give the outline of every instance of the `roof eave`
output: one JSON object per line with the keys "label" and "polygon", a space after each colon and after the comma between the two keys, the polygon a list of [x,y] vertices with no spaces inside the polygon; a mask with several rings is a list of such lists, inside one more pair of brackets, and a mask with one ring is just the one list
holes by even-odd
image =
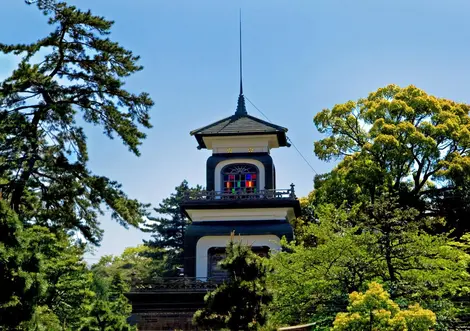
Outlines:
{"label": "roof eave", "polygon": [[207,148],[203,138],[206,137],[220,137],[237,136],[260,135],[276,135],[278,142],[279,147],[290,147],[290,145],[287,140],[287,138],[285,132],[256,132],[252,133],[229,133],[221,134],[217,133],[211,134],[194,134],[195,137],[199,145],[198,148],[201,149]]}

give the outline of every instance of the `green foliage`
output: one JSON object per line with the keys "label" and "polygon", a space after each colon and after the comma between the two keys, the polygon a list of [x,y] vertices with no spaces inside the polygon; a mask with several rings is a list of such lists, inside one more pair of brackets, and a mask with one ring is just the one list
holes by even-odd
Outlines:
{"label": "green foliage", "polygon": [[91,268],[92,276],[92,288],[94,296],[90,306],[90,310],[86,316],[82,321],[83,326],[80,330],[84,331],[105,330],[117,330],[122,331],[129,330],[135,330],[135,327],[128,324],[127,320],[131,315],[131,306],[124,294],[127,293],[134,282],[148,282],[156,279],[160,277],[164,274],[166,265],[164,261],[160,261],[148,256],[155,254],[156,249],[143,245],[126,248],[120,256],[103,256],[98,263],[94,264]]}
{"label": "green foliage", "polygon": [[21,322],[29,320],[33,316],[35,305],[39,299],[44,294],[46,287],[46,283],[44,277],[41,273],[43,260],[41,256],[37,251],[30,249],[31,234],[24,230],[22,224],[18,219],[17,215],[12,211],[4,200],[0,200],[0,289],[0,324],[3,330],[15,330]]}
{"label": "green foliage", "polygon": [[271,296],[266,287],[266,275],[270,271],[261,258],[252,252],[250,247],[234,241],[233,236],[227,247],[227,257],[220,262],[220,266],[228,272],[229,279],[212,292],[208,293],[205,297],[206,308],[197,311],[193,318],[194,323],[200,327],[205,329],[216,330],[226,329],[231,330],[257,330],[266,323],[265,307],[271,300]]}
{"label": "green foliage", "polygon": [[371,282],[368,289],[365,293],[352,292],[349,297],[348,313],[338,313],[334,322],[332,330],[342,331],[361,331],[365,330],[390,331],[426,331],[431,329],[436,323],[436,316],[432,311],[421,308],[419,304],[411,305],[408,310],[400,310],[399,306],[389,298],[389,295],[379,283]]}
{"label": "green foliage", "polygon": [[[80,329],[82,331],[135,331],[137,330],[135,326],[130,326],[127,322],[127,318],[130,316],[132,308],[124,294],[128,291],[128,285],[117,272],[112,278],[109,289],[106,291],[99,294],[93,304],[88,318],[85,319],[84,324]],[[98,281],[96,277],[94,281]]]}
{"label": "green foliage", "polygon": [[87,316],[94,293],[91,289],[92,276],[82,258],[84,250],[82,245],[72,243],[66,234],[57,231],[53,233],[46,228],[38,226],[23,228],[22,224],[4,200],[0,200],[0,218],[2,230],[2,242],[0,246],[0,260],[2,293],[0,306],[0,322],[3,330],[75,330],[79,329],[83,317]]}
{"label": "green foliage", "polygon": [[[277,323],[292,325],[316,320],[319,326],[331,325],[332,319],[338,310],[342,310],[346,305],[346,294],[361,289],[370,281],[379,280],[389,288],[393,297],[403,303],[419,302],[425,306],[433,306],[442,311],[436,311],[440,324],[448,322],[449,312],[453,307],[448,300],[454,296],[467,294],[470,277],[467,271],[469,256],[462,248],[444,235],[432,235],[422,230],[420,226],[421,220],[416,218],[417,210],[400,208],[393,198],[383,197],[367,207],[346,212],[339,210],[333,205],[326,205],[318,207],[319,223],[309,225],[308,230],[315,239],[314,247],[302,244],[284,243],[287,251],[276,254],[272,259],[275,272],[269,275],[269,283],[275,298],[271,307],[273,320]],[[353,224],[349,221],[350,217],[355,218],[360,224]],[[440,307],[434,304],[440,302]]]}
{"label": "green foliage", "polygon": [[151,240],[145,242],[146,245],[155,249],[155,253],[148,255],[159,261],[166,261],[167,265],[166,267],[167,271],[165,276],[174,276],[178,275],[177,268],[183,266],[184,233],[191,220],[181,212],[180,206],[183,201],[185,195],[193,194],[202,190],[201,186],[197,186],[193,188],[189,186],[185,179],[180,185],[175,188],[176,192],[171,194],[170,197],[163,199],[158,208],[154,208],[155,212],[162,216],[158,217],[149,217],[150,222],[146,231],[153,233]]}
{"label": "green foliage", "polygon": [[[328,161],[339,158],[340,162],[333,172],[315,177],[315,189],[302,203],[302,216],[294,222],[297,243],[284,243],[286,251],[278,254],[272,260],[275,272],[268,277],[275,298],[271,307],[272,322],[276,324],[294,324],[315,321],[318,328],[327,328],[338,311],[346,308],[346,294],[361,289],[370,281],[379,281],[389,290],[393,299],[402,306],[417,302],[436,312],[438,329],[446,329],[451,321],[462,311],[452,303],[455,298],[468,295],[469,265],[468,245],[465,241],[470,209],[469,189],[470,177],[470,106],[428,95],[412,85],[406,88],[389,85],[356,102],[350,101],[322,111],[314,117],[314,121],[319,131],[328,135],[315,143],[315,152],[320,159]],[[365,330],[363,325],[355,329]]]}
{"label": "green foliage", "polygon": [[29,330],[40,331],[60,331],[64,330],[56,314],[55,314],[46,306],[37,306],[31,319],[31,320],[21,323],[20,330],[31,331]]}
{"label": "green foliage", "polygon": [[[314,121],[319,131],[329,136],[315,143],[315,153],[321,160],[343,159],[331,174],[318,179],[315,194],[318,204],[326,202],[334,203],[338,206],[345,203],[349,206],[354,203],[367,201],[373,203],[376,197],[384,193],[399,195],[402,206],[409,206],[418,210],[421,216],[445,217],[447,221],[447,229],[458,228],[454,235],[459,236],[468,230],[469,206],[468,196],[463,194],[461,179],[467,177],[470,170],[470,118],[468,105],[432,96],[413,86],[402,88],[395,85],[389,85],[372,93],[366,98],[337,105],[331,109],[326,109],[316,115]],[[460,204],[465,206],[451,210],[441,203],[444,200],[453,201],[455,206]]]}
{"label": "green foliage", "polygon": [[[109,281],[92,273],[83,260],[85,245],[79,242],[76,235],[79,231],[90,243],[98,243],[102,233],[97,220],[104,208],[110,209],[112,217],[124,226],[139,226],[147,214],[147,206],[128,198],[117,182],[92,173],[89,168],[86,135],[79,121],[101,127],[108,137],[118,136],[134,155],[139,155],[138,148],[145,136],[141,129],[150,128],[149,111],[153,103],[146,93],[133,94],[123,88],[126,77],[141,70],[137,56],[108,38],[113,22],[55,0],[25,0],[30,4],[34,4],[48,17],[52,32],[34,43],[13,45],[0,44],[1,53],[16,55],[19,59],[19,65],[0,85],[0,284],[2,291],[0,298],[0,325],[2,330],[78,330],[85,326],[92,330],[131,330],[126,322],[130,308],[117,275]],[[97,312],[102,305],[108,305],[110,314],[101,315]],[[107,320],[106,328],[101,328],[101,317]]]}
{"label": "green foliage", "polygon": [[57,232],[53,234],[49,232],[46,228],[33,227],[31,230],[32,238],[30,242],[29,249],[38,252],[42,255],[44,260],[42,274],[47,281],[47,289],[45,295],[38,300],[39,309],[47,307],[49,316],[54,314],[64,328],[78,329],[81,324],[82,317],[87,315],[94,294],[91,288],[92,284],[92,275],[83,259],[84,249],[84,245],[72,243],[66,234]]}
{"label": "green foliage", "polygon": [[60,2],[39,0],[34,2],[49,16],[49,23],[53,29],[50,34],[32,44],[0,45],[0,52],[21,56],[20,63],[10,76],[0,83],[0,173],[2,194],[22,221],[52,228],[79,231],[89,240],[95,243],[99,241],[102,235],[97,219],[104,206],[110,209],[112,217],[122,225],[139,226],[143,221],[146,206],[126,196],[119,183],[91,172],[87,165],[88,161],[87,143],[84,129],[76,122],[80,116],[87,123],[101,127],[108,137],[118,136],[133,154],[139,155],[138,148],[145,136],[140,128],[150,128],[149,111],[153,103],[146,93],[133,94],[123,88],[125,78],[143,69],[137,63],[139,57],[108,38],[113,22]]}
{"label": "green foliage", "polygon": [[167,262],[164,260],[159,260],[151,257],[158,254],[158,250],[145,245],[138,245],[140,246],[126,248],[120,256],[113,256],[109,255],[101,257],[100,261],[92,266],[93,273],[102,280],[110,280],[115,276],[119,274],[127,284],[131,284],[133,282],[147,282],[158,278],[165,274]]}
{"label": "green foliage", "polygon": [[37,7],[41,10],[45,11],[47,14],[47,11],[53,9],[57,1],[55,0],[24,0],[25,3],[30,5],[33,4],[37,5]]}

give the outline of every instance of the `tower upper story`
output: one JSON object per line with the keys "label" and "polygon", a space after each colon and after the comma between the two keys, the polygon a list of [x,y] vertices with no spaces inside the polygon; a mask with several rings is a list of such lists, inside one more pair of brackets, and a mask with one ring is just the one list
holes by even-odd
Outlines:
{"label": "tower upper story", "polygon": [[208,191],[216,191],[228,193],[254,193],[266,190],[276,189],[275,174],[275,168],[269,151],[273,148],[289,146],[286,135],[287,128],[270,123],[250,115],[246,111],[244,96],[241,89],[235,114],[198,129],[191,131],[191,135],[195,136],[199,149],[211,149],[213,153],[207,162],[207,180],[206,187]]}
{"label": "tower upper story", "polygon": [[[190,132],[197,140],[199,149],[205,149],[212,150],[212,155],[207,159],[206,174],[206,191],[188,193],[181,206],[183,211],[191,218],[193,222],[216,220],[236,220],[247,219],[254,220],[275,219],[290,220],[300,214],[300,205],[295,195],[293,183],[289,189],[276,190],[276,171],[270,152],[272,148],[286,147],[290,146],[286,137],[287,128],[267,122],[248,114],[243,91],[241,37],[241,20],[240,23],[240,90],[235,114]],[[209,210],[218,210],[216,214],[210,215]],[[223,214],[220,209],[226,210]]]}

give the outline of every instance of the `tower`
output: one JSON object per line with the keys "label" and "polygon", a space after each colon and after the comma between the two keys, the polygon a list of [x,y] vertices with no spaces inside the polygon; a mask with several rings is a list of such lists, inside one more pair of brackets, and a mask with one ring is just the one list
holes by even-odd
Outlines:
{"label": "tower", "polygon": [[216,288],[220,279],[225,277],[224,271],[218,268],[218,262],[225,256],[225,247],[233,231],[258,254],[265,255],[270,251],[280,249],[280,239],[285,236],[289,240],[293,238],[293,231],[289,221],[300,215],[300,205],[295,195],[293,183],[290,188],[276,189],[276,170],[270,153],[272,149],[289,146],[286,135],[287,129],[262,120],[248,114],[245,104],[242,80],[241,31],[240,27],[240,89],[236,110],[233,115],[193,131],[189,133],[196,138],[198,148],[213,151],[206,164],[206,191],[187,193],[181,206],[181,211],[192,220],[185,233],[184,256],[184,277],[158,279],[148,284],[135,284],[127,295],[133,306],[133,319],[138,325],[139,330],[194,330],[191,320],[195,311],[204,306],[204,297],[208,291]]}
{"label": "tower", "polygon": [[193,131],[189,133],[197,139],[199,149],[207,149],[212,151],[212,155],[208,158],[206,166],[206,191],[188,194],[181,206],[182,210],[192,221],[185,234],[185,257],[184,272],[187,277],[195,277],[200,280],[223,277],[223,271],[217,267],[217,262],[224,257],[225,247],[232,231],[241,237],[244,242],[252,246],[253,251],[265,256],[270,250],[280,249],[279,241],[284,236],[288,239],[293,239],[293,231],[289,221],[300,215],[300,204],[296,198],[293,183],[289,189],[277,189],[275,167],[270,152],[274,148],[289,146],[286,137],[286,128],[266,122],[248,114],[245,105],[242,83],[240,83],[240,93],[235,114]]}
{"label": "tower", "polygon": [[300,215],[300,204],[296,198],[293,183],[289,189],[276,189],[276,172],[270,152],[273,148],[289,146],[286,135],[287,129],[252,116],[247,113],[243,91],[242,66],[242,34],[240,13],[239,37],[240,89],[235,114],[203,127],[189,132],[197,139],[199,149],[207,149],[212,151],[212,155],[208,158],[206,166],[206,191],[188,194],[180,208],[192,221],[185,234],[184,256],[185,254],[184,272],[186,277],[195,277],[200,280],[224,277],[223,271],[218,268],[218,262],[224,257],[226,245],[232,231],[237,234],[259,254],[265,255],[271,250],[280,249],[279,241],[284,236],[288,239],[293,239],[293,231],[289,221]]}

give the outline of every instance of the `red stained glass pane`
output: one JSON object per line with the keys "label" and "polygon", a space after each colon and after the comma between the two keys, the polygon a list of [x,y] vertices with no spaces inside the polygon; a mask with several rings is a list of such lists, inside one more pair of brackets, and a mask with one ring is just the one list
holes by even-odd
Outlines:
{"label": "red stained glass pane", "polygon": [[257,177],[257,175],[256,174],[252,174],[252,176],[251,176],[254,181]]}
{"label": "red stained glass pane", "polygon": [[235,178],[235,176],[233,175],[229,175],[229,180],[234,180]]}

